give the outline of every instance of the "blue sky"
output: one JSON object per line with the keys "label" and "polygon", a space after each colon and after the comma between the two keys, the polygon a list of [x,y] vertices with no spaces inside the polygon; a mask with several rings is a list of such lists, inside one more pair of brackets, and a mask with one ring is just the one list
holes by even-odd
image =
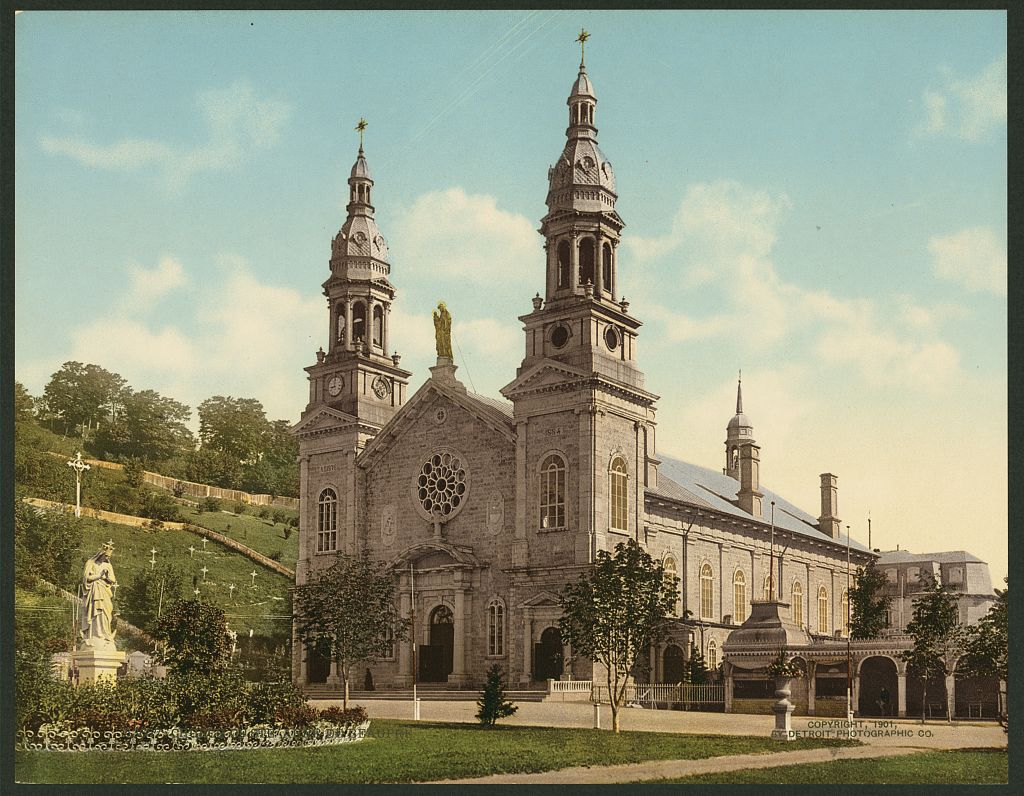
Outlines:
{"label": "blue sky", "polygon": [[345,182],[359,140],[352,127],[364,115],[379,223],[390,244],[394,283],[399,287],[391,339],[420,384],[432,359],[429,308],[443,297],[453,311],[463,379],[491,395],[511,379],[523,351],[518,316],[543,284],[542,240],[535,231],[545,210],[546,174],[565,142],[566,98],[578,65],[577,31],[588,28],[587,66],[598,96],[596,123],[602,148],[615,167],[624,229],[619,282],[643,326],[639,358],[659,402],[659,449],[694,462],[718,468],[740,367],[767,484],[814,512],[820,471],[839,474],[840,513],[860,539],[871,511],[874,545],[926,551],[963,547],[990,561],[997,584],[1006,571],[1006,24],[1003,12],[502,12],[28,12],[16,20],[16,377],[36,394],[65,359],[89,360],[192,405],[215,393],[257,397],[273,416],[296,420],[307,396],[303,368],[326,340],[327,318],[319,286],[326,277],[330,240],[344,220]]}

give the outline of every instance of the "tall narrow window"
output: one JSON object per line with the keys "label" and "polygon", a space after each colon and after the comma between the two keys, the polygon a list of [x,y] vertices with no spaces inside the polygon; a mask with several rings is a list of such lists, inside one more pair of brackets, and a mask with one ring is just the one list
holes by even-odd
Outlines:
{"label": "tall narrow window", "polygon": [[557,251],[558,279],[558,288],[565,288],[569,286],[570,254],[570,245],[568,241],[563,240],[558,244]]}
{"label": "tall narrow window", "polygon": [[595,277],[595,249],[594,240],[589,237],[582,237],[579,242],[579,273],[581,285],[593,284]]}
{"label": "tall narrow window", "polygon": [[[841,600],[841,610],[843,633],[844,636],[849,636],[850,632],[850,611],[849,596],[847,591],[844,591]],[[888,614],[887,612],[887,624],[890,624]]]}
{"label": "tall narrow window", "polygon": [[713,618],[713,583],[714,577],[712,568],[710,564],[706,563],[702,565],[700,572],[700,614],[702,618],[710,619]]}
{"label": "tall narrow window", "polygon": [[488,656],[504,656],[504,605],[499,599],[493,599],[488,606]]}
{"label": "tall narrow window", "polygon": [[611,512],[611,529],[624,531],[628,529],[628,480],[625,460],[621,457],[617,457],[612,461],[610,476]]}
{"label": "tall narrow window", "polygon": [[829,601],[828,592],[825,586],[821,586],[818,591],[818,632],[821,634],[830,634],[829,607]]}
{"label": "tall narrow window", "polygon": [[763,583],[763,600],[773,600],[772,589],[772,578],[770,573],[765,575]]}
{"label": "tall narrow window", "polygon": [[665,580],[675,591],[675,600],[672,611],[672,616],[676,617],[680,615],[681,606],[679,584],[676,580],[678,573],[676,561],[673,556],[670,555],[665,558],[663,566]]}
{"label": "tall narrow window", "polygon": [[378,304],[373,307],[372,328],[372,341],[375,346],[381,346],[383,337],[383,307]]}
{"label": "tall narrow window", "polygon": [[353,341],[360,341],[365,339],[366,335],[366,308],[364,303],[358,301],[352,304],[352,333]]}
{"label": "tall narrow window", "polygon": [[738,624],[742,623],[746,618],[747,614],[747,608],[746,585],[745,575],[742,569],[737,569],[734,574],[734,579],[733,583],[734,591],[734,621]]}
{"label": "tall narrow window", "polygon": [[317,547],[317,552],[331,552],[337,550],[337,494],[332,488],[326,488],[320,494],[318,502]]}
{"label": "tall narrow window", "polygon": [[612,252],[610,244],[604,243],[602,247],[602,279],[604,291],[611,293],[613,289],[612,284]]}
{"label": "tall narrow window", "polygon": [[346,325],[345,308],[343,304],[339,304],[337,313],[336,332],[336,337],[339,342],[345,342],[345,337]]}
{"label": "tall narrow window", "polygon": [[792,620],[794,624],[803,625],[803,592],[801,583],[798,581],[794,581],[792,589]]}
{"label": "tall narrow window", "polygon": [[565,510],[565,496],[566,470],[564,462],[560,456],[552,454],[545,459],[542,463],[540,475],[540,528],[564,528],[566,523]]}
{"label": "tall narrow window", "polygon": [[718,658],[717,643],[713,640],[708,641],[707,649],[706,662],[707,668],[713,672],[718,668]]}

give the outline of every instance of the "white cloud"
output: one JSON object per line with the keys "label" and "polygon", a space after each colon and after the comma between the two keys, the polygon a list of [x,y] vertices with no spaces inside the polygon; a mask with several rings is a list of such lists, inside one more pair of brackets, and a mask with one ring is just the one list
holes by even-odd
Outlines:
{"label": "white cloud", "polygon": [[124,305],[129,308],[144,309],[170,292],[187,284],[188,279],[180,262],[173,258],[164,255],[154,269],[147,269],[134,264],[128,266],[130,289]]}
{"label": "white cloud", "polygon": [[933,259],[933,271],[939,278],[958,283],[971,292],[989,292],[1005,297],[1007,290],[1007,253],[1005,241],[999,238],[994,229],[987,227],[975,227],[962,230],[952,235],[930,239],[928,247]]}
{"label": "white cloud", "polygon": [[966,79],[948,79],[942,88],[925,90],[922,97],[927,117],[922,120],[916,131],[917,135],[947,135],[970,141],[977,141],[993,130],[1005,126],[1007,115],[1007,57],[1004,53],[975,77]]}
{"label": "white cloud", "polygon": [[291,112],[290,105],[280,100],[259,97],[247,81],[238,81],[226,88],[199,92],[196,101],[209,129],[207,142],[189,147],[152,139],[127,138],[112,144],[95,144],[79,136],[44,135],[41,140],[42,149],[51,154],[68,156],[91,168],[130,172],[146,167],[158,168],[170,187],[180,188],[198,173],[235,168],[255,150],[268,148],[277,143]]}

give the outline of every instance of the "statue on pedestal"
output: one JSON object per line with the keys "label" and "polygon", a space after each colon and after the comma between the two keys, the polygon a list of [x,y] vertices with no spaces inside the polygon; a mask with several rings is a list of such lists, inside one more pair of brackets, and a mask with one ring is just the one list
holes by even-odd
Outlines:
{"label": "statue on pedestal", "polygon": [[453,359],[451,344],[451,316],[446,307],[444,302],[439,302],[438,307],[432,314],[435,330],[435,337],[436,353],[438,358],[446,358],[449,360]]}
{"label": "statue on pedestal", "polygon": [[116,631],[112,629],[113,605],[113,598],[117,583],[110,557],[113,552],[113,541],[108,541],[98,553],[86,561],[81,584],[82,604],[80,623],[80,634],[84,646],[96,648],[114,648]]}

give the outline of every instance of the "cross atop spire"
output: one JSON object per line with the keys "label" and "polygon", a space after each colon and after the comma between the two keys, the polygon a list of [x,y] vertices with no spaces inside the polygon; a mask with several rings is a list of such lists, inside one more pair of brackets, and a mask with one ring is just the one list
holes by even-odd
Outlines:
{"label": "cross atop spire", "polygon": [[738,415],[743,413],[742,404],[742,372],[740,369],[738,380],[737,393],[736,414]]}
{"label": "cross atop spire", "polygon": [[363,151],[363,140],[364,132],[368,124],[364,118],[360,117],[359,121],[354,129],[358,131],[360,136],[360,140],[359,151],[361,154]]}
{"label": "cross atop spire", "polygon": [[582,27],[580,33],[575,41],[579,42],[581,45],[581,68],[584,68],[585,56],[585,42],[590,38],[590,34]]}

